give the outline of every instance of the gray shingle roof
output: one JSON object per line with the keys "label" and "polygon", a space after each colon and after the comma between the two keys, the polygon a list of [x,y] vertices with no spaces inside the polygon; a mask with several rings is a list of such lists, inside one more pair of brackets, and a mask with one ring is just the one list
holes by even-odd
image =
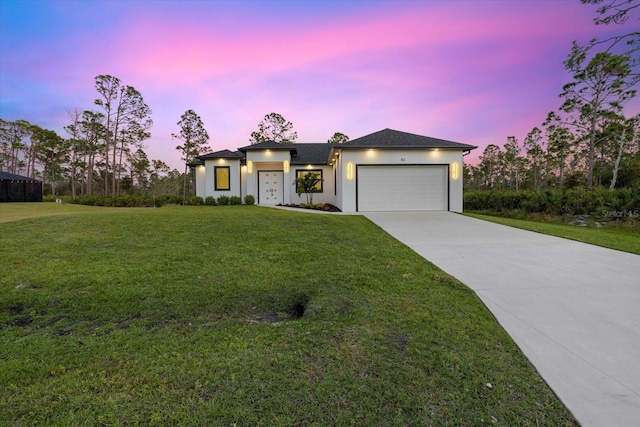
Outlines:
{"label": "gray shingle roof", "polygon": [[292,165],[313,164],[319,164],[324,165],[328,164],[329,155],[333,144],[325,143],[300,143],[298,144],[293,144],[297,152],[292,154],[291,163]]}
{"label": "gray shingle roof", "polygon": [[196,158],[200,160],[213,159],[242,159],[246,156],[242,153],[237,151],[231,151],[226,149],[202,155],[201,155]]}
{"label": "gray shingle roof", "polygon": [[21,181],[36,182],[40,182],[40,180],[23,176],[0,171],[0,180],[3,181]]}
{"label": "gray shingle roof", "polygon": [[324,165],[328,164],[329,154],[333,144],[323,143],[277,143],[273,141],[266,141],[261,143],[251,145],[240,148],[238,150],[245,153],[248,151],[273,150],[288,150],[291,154],[291,165],[312,164],[317,164]]}
{"label": "gray shingle roof", "polygon": [[408,148],[446,148],[467,150],[471,150],[477,148],[476,146],[424,136],[393,130],[388,128],[341,144],[336,145],[336,148]]}
{"label": "gray shingle roof", "polygon": [[274,141],[267,141],[238,148],[238,150],[244,153],[247,151],[262,150],[270,149],[277,150],[291,150],[296,149],[293,147],[300,144],[284,143],[278,143]]}

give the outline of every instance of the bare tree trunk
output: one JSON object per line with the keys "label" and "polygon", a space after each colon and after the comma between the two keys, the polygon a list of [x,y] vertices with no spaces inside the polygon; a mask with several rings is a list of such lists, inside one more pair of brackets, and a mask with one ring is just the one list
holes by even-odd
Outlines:
{"label": "bare tree trunk", "polygon": [[76,171],[76,166],[73,166],[71,170],[71,182],[72,198],[76,199],[76,183],[77,185],[76,175],[77,169]]}
{"label": "bare tree trunk", "polygon": [[187,175],[188,167],[189,166],[185,165],[185,170],[183,182],[183,205],[187,204],[186,203],[186,189]]}
{"label": "bare tree trunk", "polygon": [[92,194],[92,186],[93,176],[94,160],[95,156],[92,152],[90,155],[89,153],[87,172],[86,193],[89,196],[93,195]]}
{"label": "bare tree trunk", "polygon": [[123,135],[122,144],[120,148],[118,167],[118,177],[117,182],[116,195],[119,195],[120,191],[120,186],[122,167],[122,163],[123,155],[125,148],[125,140]]}
{"label": "bare tree trunk", "polygon": [[559,180],[559,186],[562,187],[563,185],[563,172],[565,163],[565,159],[564,150],[561,150],[560,155],[560,161]]}
{"label": "bare tree trunk", "polygon": [[[114,128],[114,136],[112,158],[112,195],[117,197],[116,180],[116,162],[118,142],[118,133],[120,121],[120,105],[119,103]],[[122,94],[120,97],[120,104],[122,101]]]}
{"label": "bare tree trunk", "polygon": [[591,120],[590,128],[589,149],[588,166],[587,189],[592,189],[593,185],[594,166],[595,156],[595,151],[596,129],[596,122],[597,118],[594,116]]}
{"label": "bare tree trunk", "polygon": [[619,148],[613,171],[613,176],[610,185],[609,189],[612,190],[615,188],[619,166],[621,159],[623,151],[625,139],[626,132],[626,128],[624,128],[621,136],[619,144]]}

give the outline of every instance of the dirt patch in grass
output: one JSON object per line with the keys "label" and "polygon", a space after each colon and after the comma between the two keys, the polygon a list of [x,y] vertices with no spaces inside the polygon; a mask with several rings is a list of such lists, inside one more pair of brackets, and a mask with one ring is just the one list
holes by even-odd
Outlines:
{"label": "dirt patch in grass", "polygon": [[[298,320],[303,318],[310,300],[308,296],[298,296],[293,302],[289,302],[285,308],[277,310],[269,311],[264,315],[259,316],[249,320],[249,323],[257,323],[280,324],[280,323]],[[289,301],[289,298],[284,297],[284,301]]]}

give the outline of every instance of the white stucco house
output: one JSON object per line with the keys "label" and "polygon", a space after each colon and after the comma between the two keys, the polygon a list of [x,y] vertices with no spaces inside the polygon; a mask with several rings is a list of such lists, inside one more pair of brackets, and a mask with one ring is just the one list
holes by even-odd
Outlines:
{"label": "white stucco house", "polygon": [[330,203],[344,212],[398,211],[419,211],[432,210],[462,212],[463,208],[463,185],[462,172],[463,156],[478,147],[389,129],[385,129],[341,144],[317,143],[304,143],[282,144],[270,141],[242,147],[236,151],[224,150],[199,156],[191,165],[195,170],[196,195],[201,197],[238,196],[253,195],[259,205],[297,204],[306,202],[305,194],[298,196],[294,182],[297,177],[311,171],[320,175],[322,180],[313,196],[313,203]]}

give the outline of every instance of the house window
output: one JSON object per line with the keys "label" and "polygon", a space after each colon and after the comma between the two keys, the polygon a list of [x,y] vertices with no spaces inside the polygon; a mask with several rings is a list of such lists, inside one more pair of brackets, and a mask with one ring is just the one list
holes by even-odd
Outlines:
{"label": "house window", "polygon": [[230,190],[230,166],[214,166],[215,184],[215,191],[226,191]]}
{"label": "house window", "polygon": [[317,182],[314,188],[313,192],[316,193],[322,193],[323,191],[323,176],[322,172],[324,172],[320,169],[297,169],[296,172],[296,178],[302,178],[308,173],[315,173],[319,178],[319,182]]}

